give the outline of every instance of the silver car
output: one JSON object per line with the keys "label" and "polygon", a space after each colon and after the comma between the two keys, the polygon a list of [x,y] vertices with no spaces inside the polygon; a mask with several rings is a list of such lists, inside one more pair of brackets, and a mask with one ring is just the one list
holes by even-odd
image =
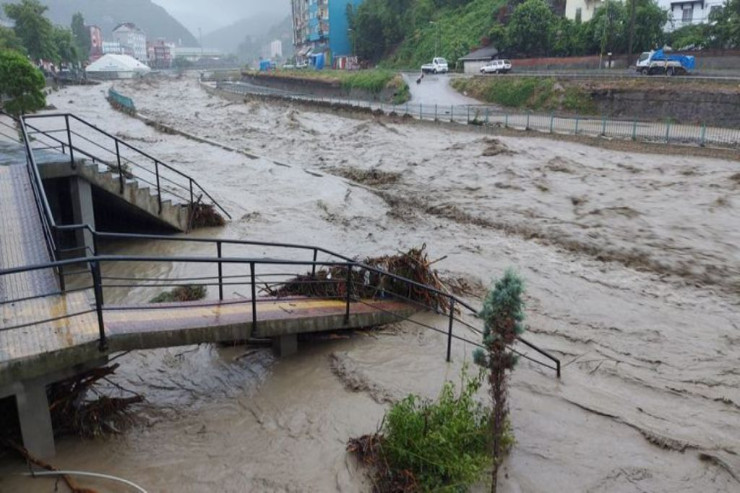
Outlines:
{"label": "silver car", "polygon": [[493,60],[479,69],[482,74],[489,74],[491,73],[496,74],[503,73],[507,73],[511,70],[512,66],[510,60]]}

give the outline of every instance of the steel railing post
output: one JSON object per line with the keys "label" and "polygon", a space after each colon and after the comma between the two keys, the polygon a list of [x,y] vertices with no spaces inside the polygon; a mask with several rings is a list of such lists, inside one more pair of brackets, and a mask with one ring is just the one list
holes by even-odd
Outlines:
{"label": "steel railing post", "polygon": [[633,120],[632,136],[632,140],[635,141],[636,141],[637,122],[636,120]]}
{"label": "steel railing post", "polygon": [[256,328],[257,322],[257,314],[256,291],[256,281],[255,266],[255,262],[250,262],[251,291],[252,320],[252,329],[253,333]]}
{"label": "steel railing post", "polygon": [[91,262],[91,267],[93,280],[95,304],[99,329],[99,351],[106,351],[108,347],[104,324],[103,313],[103,307],[104,303],[102,286],[102,282],[100,270],[100,266],[98,261]]}
{"label": "steel railing post", "polygon": [[74,153],[72,143],[71,131],[69,119],[69,115],[65,115],[65,121],[67,133],[69,150],[70,152],[70,162],[72,169],[76,169],[76,165],[74,159]]}
{"label": "steel railing post", "polygon": [[[55,260],[57,261],[61,260],[61,253],[60,249],[61,243],[60,239],[62,235],[60,231],[56,228],[54,229],[55,243],[55,253],[54,251]],[[57,267],[60,289],[61,293],[66,291],[66,281],[63,270],[63,267]]]}
{"label": "steel railing post", "polygon": [[346,294],[346,306],[345,321],[345,325],[349,324],[350,309],[352,284],[351,280],[352,274],[352,270],[353,266],[350,264],[347,269]]}
{"label": "steel railing post", "polygon": [[602,127],[601,136],[606,136],[606,116],[603,116],[602,119]]}
{"label": "steel railing post", "polygon": [[467,105],[466,110],[467,108],[466,124],[469,124],[470,122],[470,105]]}
{"label": "steel railing post", "polygon": [[[224,298],[223,293],[223,279],[222,262],[218,262],[218,267],[219,289],[219,301],[223,301]],[[217,255],[220,260],[222,257],[222,242],[217,240]]]}
{"label": "steel railing post", "polygon": [[549,129],[549,133],[551,134],[553,133],[554,121],[554,112],[551,112]]}
{"label": "steel railing post", "polygon": [[530,116],[531,112],[529,111],[527,111],[526,117],[526,121],[525,130],[530,130]]}
{"label": "steel railing post", "polygon": [[192,178],[189,178],[189,188],[190,200],[191,214],[194,213],[194,199],[193,182]]}
{"label": "steel railing post", "polygon": [[452,337],[454,320],[455,300],[456,299],[452,298],[450,304],[450,314],[448,331],[447,350],[447,357],[446,359],[448,363],[451,361],[451,353]]}
{"label": "steel railing post", "polygon": [[316,263],[317,259],[318,251],[315,247],[313,250],[313,255],[312,274],[312,278],[314,278],[315,280],[316,274]]}
{"label": "steel railing post", "polygon": [[435,104],[435,108],[434,119],[436,121],[438,121],[438,104]]}
{"label": "steel railing post", "polygon": [[116,138],[115,143],[116,154],[117,160],[117,164],[119,176],[119,193],[123,195],[124,189],[124,177],[121,164],[121,159],[119,147],[119,142]]}
{"label": "steel railing post", "polygon": [[667,119],[666,124],[666,133],[665,135],[666,143],[669,143],[670,126],[671,122],[670,119]]}
{"label": "steel railing post", "polygon": [[[159,164],[159,160],[154,160],[155,167],[156,181],[157,192],[158,206],[158,214],[161,215],[162,211],[162,203],[161,190],[160,181]],[[192,189],[192,178],[191,181],[191,191]],[[191,192],[191,202],[192,200],[192,190]]]}
{"label": "steel railing post", "polygon": [[701,127],[700,146],[703,147],[705,146],[706,126],[706,124],[702,123]]}
{"label": "steel railing post", "polygon": [[579,122],[579,116],[576,116],[575,125],[574,135],[578,136]]}
{"label": "steel railing post", "polygon": [[454,105],[451,105],[450,108],[450,121],[451,123],[454,122]]}

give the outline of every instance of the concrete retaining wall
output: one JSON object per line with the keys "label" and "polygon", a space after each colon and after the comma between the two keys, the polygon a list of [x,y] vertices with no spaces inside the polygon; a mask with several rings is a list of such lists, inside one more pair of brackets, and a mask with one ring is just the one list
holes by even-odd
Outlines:
{"label": "concrete retaining wall", "polygon": [[308,79],[296,79],[266,75],[243,75],[242,80],[255,85],[301,94],[310,95],[316,97],[347,98],[355,100],[386,102],[392,101],[396,91],[391,89],[385,89],[377,94],[366,90],[358,89],[346,90],[340,83],[320,80]]}
{"label": "concrete retaining wall", "polygon": [[687,124],[702,124],[721,127],[736,128],[740,125],[740,93],[716,93],[680,90],[681,89],[665,91],[609,90],[591,93],[592,99],[596,104],[598,109],[597,114],[613,118],[648,120],[671,120]]}

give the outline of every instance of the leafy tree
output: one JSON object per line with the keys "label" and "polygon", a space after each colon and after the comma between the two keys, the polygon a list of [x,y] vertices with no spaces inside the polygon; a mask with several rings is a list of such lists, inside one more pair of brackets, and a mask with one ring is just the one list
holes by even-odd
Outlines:
{"label": "leafy tree", "polygon": [[72,18],[71,28],[74,38],[75,43],[80,59],[87,60],[89,57],[91,42],[90,30],[86,27],[83,15],[78,11]]}
{"label": "leafy tree", "polygon": [[15,34],[14,30],[0,25],[0,50],[14,50],[23,53],[26,51],[21,41]]}
{"label": "leafy tree", "polygon": [[54,44],[54,30],[52,24],[44,15],[47,9],[36,0],[21,0],[20,4],[7,4],[3,6],[6,16],[15,22],[14,30],[16,35],[21,41],[33,60],[52,60],[56,58],[56,50]]}
{"label": "leafy tree", "polygon": [[527,0],[515,8],[508,25],[508,40],[513,51],[531,56],[539,56],[547,54],[552,43],[554,18],[549,6],[544,0]]}
{"label": "leafy tree", "polygon": [[61,62],[74,63],[78,62],[80,59],[78,48],[75,42],[73,34],[69,29],[56,26],[53,28],[52,37],[53,41],[56,48],[54,57],[51,59],[57,64]]}
{"label": "leafy tree", "polygon": [[0,50],[0,93],[1,99],[7,99],[3,104],[4,110],[13,115],[18,115],[39,110],[45,107],[46,103],[44,94],[45,80],[41,72],[25,57],[18,52],[7,50]]}
{"label": "leafy tree", "polygon": [[712,45],[719,48],[740,48],[740,0],[726,0],[724,5],[710,13],[709,19],[712,26],[710,33],[712,41]]}
{"label": "leafy tree", "polygon": [[483,343],[486,349],[479,349],[474,352],[474,361],[489,372],[490,393],[493,403],[493,410],[491,418],[493,467],[491,492],[496,493],[498,469],[506,451],[506,445],[512,443],[509,436],[508,403],[508,373],[512,370],[516,362],[516,356],[508,349],[516,340],[517,336],[524,331],[523,321],[524,317],[522,296],[524,291],[523,280],[512,270],[507,270],[502,279],[497,282],[486,298],[479,316],[484,322]]}
{"label": "leafy tree", "polygon": [[631,2],[635,2],[636,19],[640,20],[635,22],[634,47],[634,51],[648,51],[664,44],[666,37],[663,32],[664,27],[668,20],[668,12],[664,10],[653,0],[627,0],[624,15],[624,21],[627,28],[625,32],[628,36],[629,16]]}

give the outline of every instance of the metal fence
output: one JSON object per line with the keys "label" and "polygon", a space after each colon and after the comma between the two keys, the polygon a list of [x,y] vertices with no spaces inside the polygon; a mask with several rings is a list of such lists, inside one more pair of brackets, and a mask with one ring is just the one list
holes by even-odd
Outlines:
{"label": "metal fence", "polygon": [[307,94],[287,94],[282,91],[275,91],[245,83],[217,82],[216,88],[224,92],[242,95],[266,95],[286,100],[308,102],[364,109],[385,114],[409,116],[421,120],[476,125],[483,129],[504,128],[565,135],[578,135],[648,142],[730,148],[740,147],[740,129],[676,123],[672,121],[621,120],[604,117],[582,116],[559,116],[554,113],[511,111],[488,105],[448,105],[409,103],[398,105],[341,98],[318,97]]}

